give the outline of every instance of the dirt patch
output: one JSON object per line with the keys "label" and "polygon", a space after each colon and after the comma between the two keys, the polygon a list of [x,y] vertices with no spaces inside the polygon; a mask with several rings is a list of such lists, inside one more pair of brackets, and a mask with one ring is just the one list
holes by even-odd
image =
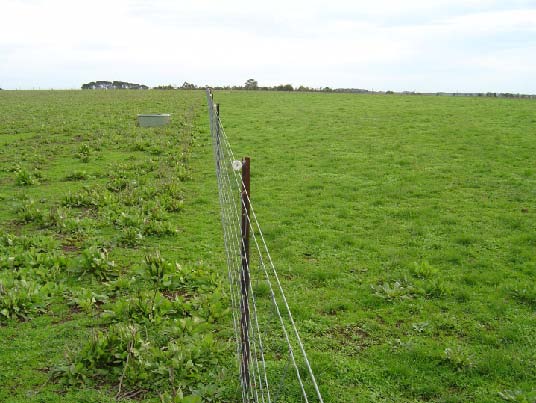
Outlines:
{"label": "dirt patch", "polygon": [[74,245],[70,244],[62,244],[62,246],[61,247],[64,252],[71,253],[77,252],[81,249],[80,248]]}
{"label": "dirt patch", "polygon": [[51,322],[53,325],[65,323],[72,320],[72,315],[69,314],[64,317],[56,321]]}
{"label": "dirt patch", "polygon": [[134,390],[121,392],[116,395],[116,399],[117,401],[126,400],[137,400],[139,401],[144,399],[148,392],[148,390],[144,389],[136,389]]}
{"label": "dirt patch", "polygon": [[192,296],[183,290],[175,290],[171,291],[162,291],[162,295],[171,301],[175,300],[178,296],[181,296],[184,300],[188,300],[192,298]]}
{"label": "dirt patch", "polygon": [[357,324],[350,324],[346,325],[340,325],[330,328],[324,335],[336,340],[339,345],[354,350],[361,350],[374,344],[374,340],[369,333]]}

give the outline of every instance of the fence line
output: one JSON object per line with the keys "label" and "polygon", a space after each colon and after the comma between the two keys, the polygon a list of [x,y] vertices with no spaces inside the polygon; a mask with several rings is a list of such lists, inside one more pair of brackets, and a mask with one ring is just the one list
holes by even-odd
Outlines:
{"label": "fence line", "polygon": [[[206,92],[221,212],[221,218],[227,265],[233,324],[236,344],[236,355],[239,372],[243,403],[310,402],[324,402],[276,269],[252,203],[249,185],[249,158],[238,160],[234,155],[220,120],[219,105],[214,103],[212,91],[207,88]],[[253,242],[250,246],[250,237]]]}

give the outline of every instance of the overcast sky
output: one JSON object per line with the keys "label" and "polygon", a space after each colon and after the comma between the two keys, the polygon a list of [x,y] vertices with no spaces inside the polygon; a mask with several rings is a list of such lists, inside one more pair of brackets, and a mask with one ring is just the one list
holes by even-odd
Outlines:
{"label": "overcast sky", "polygon": [[185,81],[201,85],[241,85],[249,78],[254,78],[262,85],[290,84],[317,87],[348,87],[381,90],[496,92],[536,93],[536,0],[333,0],[327,1],[303,0],[218,0],[89,0],[0,0],[0,87],[5,89],[58,88],[79,88],[82,83],[98,80],[121,80],[149,85],[168,84],[180,85]]}

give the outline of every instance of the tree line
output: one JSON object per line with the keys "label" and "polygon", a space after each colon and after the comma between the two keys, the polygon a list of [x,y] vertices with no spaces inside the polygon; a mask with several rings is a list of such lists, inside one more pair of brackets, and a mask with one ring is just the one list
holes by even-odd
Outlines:
{"label": "tree line", "polygon": [[[453,93],[441,92],[430,92],[426,93],[422,92],[408,91],[397,92],[389,90],[387,91],[375,91],[358,88],[338,88],[322,87],[316,88],[305,86],[294,87],[290,84],[283,84],[272,86],[259,86],[258,81],[252,78],[245,81],[244,85],[240,86],[211,86],[212,89],[217,90],[283,91],[290,92],[294,91],[299,92],[355,93],[362,94],[384,94],[389,95],[393,94],[404,95],[452,96],[490,97],[511,98],[528,98],[535,99],[536,95],[531,95],[515,93],[499,93],[495,92],[479,93],[473,93],[457,92]],[[82,85],[82,89],[127,89],[146,90],[150,88],[142,84],[136,84],[120,81],[95,81]],[[185,81],[182,85],[178,86],[170,84],[152,87],[153,90],[187,90],[204,89],[206,86],[201,86]]]}
{"label": "tree line", "polygon": [[127,89],[142,90],[146,90],[150,88],[147,85],[131,83],[122,81],[91,81],[93,82],[86,83],[81,86],[81,89],[85,90],[92,89],[92,90],[99,89],[107,89],[105,90],[114,89]]}
{"label": "tree line", "polygon": [[[316,92],[331,92],[336,91],[328,87],[315,88],[304,86],[294,87],[290,84],[283,84],[272,86],[259,86],[257,80],[253,79],[247,79],[243,86],[225,86],[217,87],[219,86],[210,87],[216,90],[248,90],[271,91],[287,91]],[[368,92],[367,90],[359,89],[344,89],[345,92]],[[343,92],[341,88],[340,92]]]}

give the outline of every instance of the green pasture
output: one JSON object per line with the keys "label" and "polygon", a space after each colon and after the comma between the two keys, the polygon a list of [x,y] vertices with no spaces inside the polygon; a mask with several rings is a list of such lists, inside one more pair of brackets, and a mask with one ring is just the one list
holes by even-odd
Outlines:
{"label": "green pasture", "polygon": [[[536,163],[536,104],[530,100],[454,97],[252,92],[215,92],[223,124],[235,155],[251,157],[251,198],[307,350],[325,402],[536,402]],[[239,401],[234,350],[217,191],[204,91],[4,91],[0,92],[0,286],[0,402],[103,402],[121,400],[152,402]],[[173,113],[171,126],[147,130],[135,126],[136,113]]]}
{"label": "green pasture", "polygon": [[[2,93],[2,113],[0,117],[0,198],[4,207],[0,215],[0,402],[103,402],[112,401],[185,402],[234,400],[237,388],[229,330],[227,303],[219,273],[222,253],[204,231],[211,228],[215,238],[219,233],[219,211],[210,186],[198,187],[206,179],[195,165],[204,149],[205,128],[198,124],[205,121],[204,99],[201,93],[123,92],[18,92]],[[168,127],[148,129],[135,127],[137,113],[171,112],[173,121]]]}
{"label": "green pasture", "polygon": [[327,401],[398,402],[431,401],[446,402],[534,401],[536,380],[535,308],[536,218],[534,203],[536,195],[536,104],[498,99],[396,96],[365,96],[326,94],[300,94],[216,93],[216,100],[221,103],[222,118],[236,154],[252,156],[252,197],[276,262],[287,280],[285,284]]}

